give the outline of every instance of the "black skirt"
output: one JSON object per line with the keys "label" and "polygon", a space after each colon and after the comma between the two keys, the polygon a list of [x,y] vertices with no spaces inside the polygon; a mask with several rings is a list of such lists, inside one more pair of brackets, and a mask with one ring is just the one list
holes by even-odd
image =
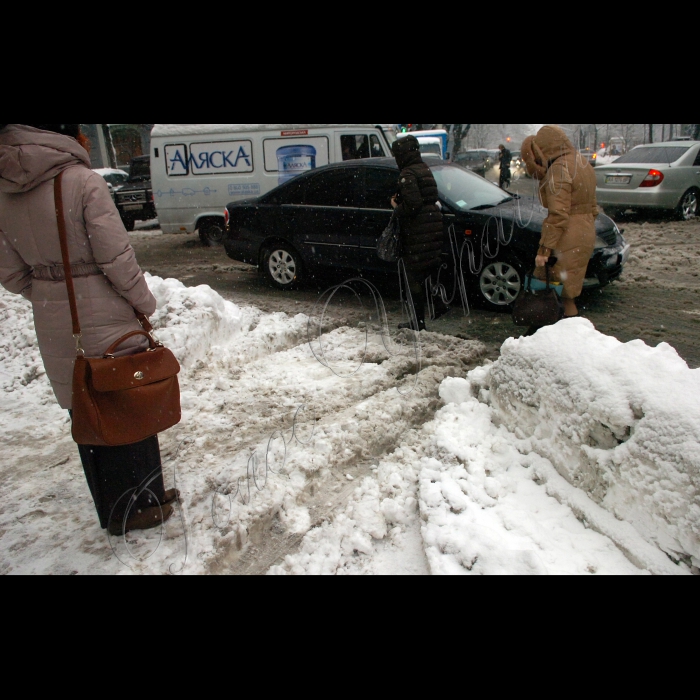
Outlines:
{"label": "black skirt", "polygon": [[141,442],[129,445],[116,447],[88,446],[78,445],[80,455],[87,482],[91,492],[102,528],[106,528],[111,520],[122,520],[128,508],[131,516],[137,509],[154,506],[165,499],[165,493],[158,437],[154,436]]}

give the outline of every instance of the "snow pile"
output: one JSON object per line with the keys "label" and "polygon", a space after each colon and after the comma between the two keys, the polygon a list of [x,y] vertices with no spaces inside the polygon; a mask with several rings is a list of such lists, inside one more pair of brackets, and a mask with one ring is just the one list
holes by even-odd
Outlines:
{"label": "snow pile", "polygon": [[[307,322],[306,316],[298,314],[290,328],[289,317],[283,313],[265,314],[255,307],[241,307],[224,299],[207,284],[191,288],[174,279],[164,279],[145,273],[150,288],[157,300],[157,309],[151,320],[157,336],[176,356],[183,367],[189,368],[208,357],[226,364],[244,357],[249,361],[299,341],[305,334]],[[242,342],[241,336],[248,336],[247,340],[252,342]]]}
{"label": "snow pile", "polygon": [[690,370],[670,345],[662,343],[653,349],[638,339],[625,344],[596,331],[590,321],[574,318],[540,330],[535,336],[506,340],[497,363],[469,375],[478,398],[493,409],[495,424],[502,424],[518,438],[528,441],[532,450],[547,458],[568,483],[575,485],[617,518],[629,522],[649,542],[658,546],[673,559],[700,566],[700,444],[700,370]]}
{"label": "snow pile", "polygon": [[680,573],[663,554],[646,543],[623,522],[611,527],[606,513],[583,494],[573,508],[577,489],[563,482],[550,463],[498,423],[497,413],[472,397],[469,380],[447,379],[441,387],[441,396],[448,404],[437,414],[433,428],[432,458],[425,460],[420,476],[420,510],[423,521],[422,534],[431,571],[435,574],[607,574]]}
{"label": "snow pile", "polygon": [[698,428],[700,413],[696,399],[698,371],[690,371],[667,344],[651,349],[639,341],[624,345],[595,331],[587,320],[568,320],[528,338],[507,340],[499,360],[468,372],[467,378],[450,377],[441,382],[440,396],[445,404],[430,421],[403,434],[399,447],[378,461],[331,521],[309,531],[299,549],[269,571],[273,574],[366,574],[430,572],[434,574],[650,574],[677,575],[697,571],[697,559],[692,551],[697,525]]}
{"label": "snow pile", "polygon": [[55,431],[50,428],[52,421],[65,418],[65,414],[57,405],[46,374],[37,343],[30,303],[21,297],[9,294],[0,288],[0,412],[5,416],[4,437],[9,441],[30,432],[35,439],[55,437]]}

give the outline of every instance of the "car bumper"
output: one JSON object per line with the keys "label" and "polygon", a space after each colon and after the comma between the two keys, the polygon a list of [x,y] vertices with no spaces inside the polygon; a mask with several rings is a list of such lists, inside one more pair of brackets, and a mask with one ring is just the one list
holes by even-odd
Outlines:
{"label": "car bumper", "polygon": [[683,192],[660,188],[616,189],[612,188],[598,187],[596,191],[598,204],[604,208],[622,208],[675,209]]}
{"label": "car bumper", "polygon": [[154,205],[144,204],[131,204],[129,205],[118,205],[118,207],[120,214],[133,217],[138,220],[146,220],[156,218],[157,214]]}
{"label": "car bumper", "polygon": [[618,246],[602,249],[600,251],[589,264],[583,286],[585,288],[589,288],[602,287],[619,278],[622,273],[624,266],[629,259],[631,247],[628,243],[623,246]]}
{"label": "car bumper", "polygon": [[260,250],[259,244],[239,239],[231,238],[227,236],[224,240],[224,248],[229,258],[236,261],[257,266],[259,262]]}

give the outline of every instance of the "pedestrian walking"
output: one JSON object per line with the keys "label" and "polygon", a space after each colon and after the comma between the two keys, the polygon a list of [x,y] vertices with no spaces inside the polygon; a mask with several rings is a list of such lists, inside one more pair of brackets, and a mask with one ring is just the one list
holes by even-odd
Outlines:
{"label": "pedestrian walking", "polygon": [[562,298],[565,317],[574,317],[580,315],[575,301],[581,294],[586,272],[596,241],[595,220],[598,214],[596,195],[596,178],[592,166],[580,156],[562,129],[555,125],[548,125],[541,128],[535,137],[528,137],[522,144],[522,155],[529,173],[540,182],[539,193],[542,204],[549,212],[543,224],[540,245],[535,261],[535,277],[545,280],[545,265],[550,257],[555,257],[557,261],[552,270],[553,279],[562,282],[563,288]]}
{"label": "pedestrian walking", "polygon": [[[436,283],[444,244],[443,217],[438,201],[438,187],[430,168],[423,162],[418,141],[415,136],[409,135],[395,141],[392,146],[392,152],[400,169],[397,195],[390,201],[400,221],[402,258],[405,266],[410,291],[416,314],[417,328],[412,323],[400,324],[399,328],[412,328],[419,331],[425,330],[426,281],[430,278]],[[433,320],[447,313],[448,308],[437,295]]]}
{"label": "pedestrian walking", "polygon": [[[150,291],[104,178],[91,170],[88,143],[77,124],[0,124],[0,282],[7,291],[23,296],[32,303],[37,338],[45,369],[60,407],[72,410],[72,381],[76,350],[60,243],[53,180],[62,173],[62,196],[69,255],[82,331],[82,346],[87,357],[101,357],[112,344],[129,332],[143,330],[135,314],[153,315],[157,302]],[[170,518],[178,492],[164,488],[158,439],[156,435],[140,443],[119,447],[77,446],[101,527],[113,534],[153,527]],[[134,336],[120,346],[116,356],[130,355],[145,350],[149,344],[143,336]]]}
{"label": "pedestrian walking", "polygon": [[499,186],[503,189],[510,186],[512,174],[510,168],[512,157],[511,151],[506,148],[504,144],[500,144],[498,148],[500,152],[498,159],[500,168],[499,182]]}

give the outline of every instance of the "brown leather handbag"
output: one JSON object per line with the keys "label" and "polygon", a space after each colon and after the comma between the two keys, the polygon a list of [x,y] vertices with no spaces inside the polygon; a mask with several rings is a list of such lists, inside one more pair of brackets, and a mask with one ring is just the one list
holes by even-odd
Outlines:
{"label": "brown leather handbag", "polygon": [[554,324],[564,317],[563,305],[556,290],[551,286],[550,275],[550,267],[553,263],[549,262],[546,267],[546,288],[541,290],[534,290],[530,289],[533,273],[529,275],[520,295],[514,304],[512,314],[514,324],[518,326],[528,326],[541,327]]}
{"label": "brown leather handbag", "polygon": [[[144,330],[130,332],[111,345],[101,358],[87,358],[81,346],[81,333],[69,256],[62,196],[61,174],[53,181],[61,249],[77,353],[73,377],[72,418],[72,437],[80,445],[117,446],[132,444],[149,438],[179,423],[181,419],[180,396],[178,377],[180,366],[174,354],[153,337],[153,328],[144,314],[136,314]],[[148,350],[122,357],[113,355],[125,341],[140,334],[149,340]]]}

